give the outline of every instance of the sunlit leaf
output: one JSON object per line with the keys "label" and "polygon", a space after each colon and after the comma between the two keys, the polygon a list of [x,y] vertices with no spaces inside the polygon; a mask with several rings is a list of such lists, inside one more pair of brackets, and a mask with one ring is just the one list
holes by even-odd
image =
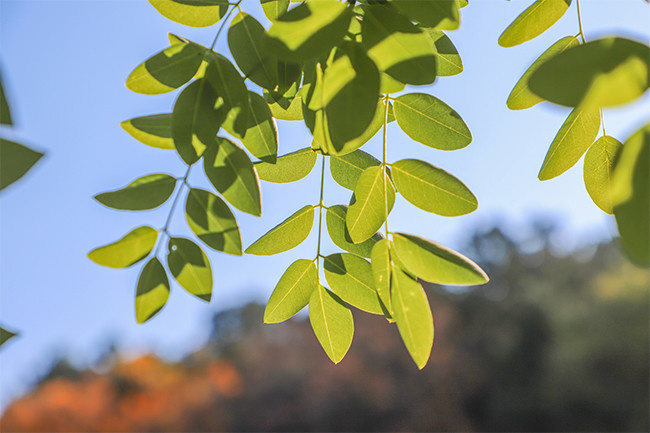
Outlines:
{"label": "sunlit leaf", "polygon": [[477,285],[486,283],[489,279],[483,270],[475,263],[466,257],[440,244],[411,235],[399,233],[393,233],[393,239],[394,251],[402,264],[405,266],[405,270],[426,281],[439,284],[454,285]]}
{"label": "sunlit leaf", "polygon": [[25,175],[32,167],[44,155],[21,144],[0,138],[0,190],[5,188]]}
{"label": "sunlit leaf", "polygon": [[347,189],[354,190],[356,184],[358,179],[366,168],[380,165],[380,161],[371,155],[359,149],[345,155],[339,156],[332,156],[330,159],[330,169],[332,177],[337,183]]}
{"label": "sunlit leaf", "polygon": [[131,90],[137,93],[148,94],[160,94],[169,92],[185,84],[194,76],[202,61],[204,51],[200,46],[193,44],[177,43],[158,53],[139,65],[129,76],[125,85]]}
{"label": "sunlit leaf", "polygon": [[472,135],[462,118],[450,107],[442,101],[429,94],[419,93],[411,93],[398,97],[394,102],[394,110],[398,125],[412,139],[428,146],[443,150],[454,150],[466,147],[472,140]]}
{"label": "sunlit leaf", "polygon": [[290,0],[261,0],[261,3],[264,13],[269,20],[273,22],[275,21],[283,14],[287,11],[289,6]]}
{"label": "sunlit leaf", "polygon": [[283,275],[273,291],[265,309],[264,318],[264,323],[280,323],[290,318],[307,306],[311,295],[319,287],[317,269],[314,261],[303,259],[299,259],[290,265]]}
{"label": "sunlit leaf", "polygon": [[407,200],[416,206],[424,210],[445,216],[457,216],[466,214],[475,211],[478,205],[477,199],[463,183],[451,174],[424,161],[413,159],[403,159],[392,164],[392,175],[397,191]]}
{"label": "sunlit leaf", "polygon": [[392,268],[392,303],[394,311],[394,318],[403,341],[409,353],[420,370],[425,367],[428,361],[432,349],[434,338],[434,329],[433,318],[428,299],[421,285],[397,267]]}
{"label": "sunlit leaf", "polygon": [[123,210],[144,210],[156,208],[164,203],[171,195],[175,188],[177,179],[167,174],[151,174],[137,179],[133,181],[125,187],[118,190],[99,194],[94,197],[97,201],[111,208]]}
{"label": "sunlit leaf", "polygon": [[650,123],[627,139],[618,156],[612,181],[612,195],[615,215],[623,247],[630,257],[636,262],[645,266],[650,266]]}
{"label": "sunlit leaf", "polygon": [[3,82],[0,75],[0,125],[13,125],[12,115],[10,109],[6,95]]}
{"label": "sunlit leaf", "polygon": [[120,124],[124,130],[137,140],[147,145],[158,148],[165,149],[175,149],[171,128],[172,120],[172,113],[166,113],[133,118],[129,120],[124,121]]}
{"label": "sunlit leaf", "polygon": [[395,79],[389,75],[382,72],[380,82],[380,93],[385,94],[397,93],[405,89],[405,84]]}
{"label": "sunlit leaf", "polygon": [[178,237],[170,237],[168,245],[167,265],[170,271],[177,282],[186,290],[191,294],[201,299],[209,302],[211,298],[213,282],[211,267],[207,256],[198,245],[189,239]]}
{"label": "sunlit leaf", "polygon": [[612,214],[613,210],[611,191],[611,180],[616,157],[622,145],[617,139],[609,136],[604,136],[599,139],[590,147],[585,156],[584,165],[584,180],[587,191],[595,204],[607,213]]}
{"label": "sunlit leaf", "polygon": [[504,47],[510,47],[518,45],[539,36],[559,20],[564,14],[571,4],[571,0],[537,0],[516,18],[499,37],[498,44]]}
{"label": "sunlit leaf", "polygon": [[171,20],[192,27],[205,27],[210,26],[218,22],[225,14],[228,8],[228,0],[148,0],[162,15]]}
{"label": "sunlit leaf", "polygon": [[257,216],[261,216],[261,201],[259,185],[259,181],[251,160],[245,152],[230,140],[218,136],[217,144],[209,147],[206,151],[204,157],[204,170],[209,180],[228,202],[241,211]]}
{"label": "sunlit leaf", "polygon": [[18,335],[19,334],[10,331],[2,327],[0,327],[0,347],[4,345],[7,341],[14,337]]}
{"label": "sunlit leaf", "polygon": [[391,268],[390,241],[387,239],[382,239],[373,246],[371,254],[371,262],[374,284],[383,307],[385,309],[384,314],[391,319],[394,313],[392,305],[391,292]]}
{"label": "sunlit leaf", "polygon": [[248,117],[248,125],[246,135],[242,138],[233,130],[229,120],[224,124],[224,128],[234,136],[240,138],[245,147],[256,157],[266,162],[274,163],[277,157],[278,141],[277,127],[269,107],[263,97],[253,92],[249,92],[250,111]]}
{"label": "sunlit leaf", "polygon": [[280,98],[280,100],[275,100],[266,90],[264,93],[264,97],[267,102],[274,118],[281,120],[294,121],[303,120],[302,107],[302,100],[300,95],[297,95],[290,100],[285,98]]}
{"label": "sunlit leaf", "polygon": [[312,328],[319,342],[330,359],[336,364],[340,362],[347,352],[352,342],[354,331],[354,325],[352,313],[345,303],[324,287],[319,285],[312,293],[309,302],[309,317]]}
{"label": "sunlit leaf", "polygon": [[324,273],[331,290],[335,294],[347,303],[363,311],[370,313],[383,315],[383,311],[379,299],[378,294],[374,286],[374,282],[372,270],[370,263],[366,260],[353,254],[347,253],[338,253],[327,256],[324,260]]}
{"label": "sunlit leaf", "polygon": [[395,189],[385,169],[381,167],[368,167],[360,176],[355,187],[354,193],[355,201],[348,209],[346,217],[346,223],[351,239],[354,243],[360,243],[372,237],[385,221],[394,204],[395,198]]}
{"label": "sunlit leaf", "polygon": [[412,0],[391,0],[391,3],[398,11],[407,16],[412,20],[428,27],[436,27],[448,30],[452,30],[457,29],[460,23],[459,5],[457,0],[436,0],[432,1]]}
{"label": "sunlit leaf", "polygon": [[584,153],[593,143],[598,133],[600,126],[600,114],[598,108],[587,108],[583,109],[579,107],[572,111],[560,129],[553,141],[548,151],[539,173],[538,178],[541,180],[547,180],[555,177],[563,173],[574,165]]}
{"label": "sunlit leaf", "polygon": [[314,206],[308,205],[300,209],[264,235],[247,248],[245,252],[248,254],[261,255],[274,255],[291,249],[297,246],[307,238],[313,226],[314,214]]}
{"label": "sunlit leaf", "polygon": [[143,323],[149,320],[159,312],[165,305],[169,297],[170,288],[168,279],[165,270],[159,260],[155,256],[147,262],[139,276],[135,301],[135,307],[136,319],[138,323]]}
{"label": "sunlit leaf", "polygon": [[310,148],[305,148],[279,157],[274,164],[266,162],[256,162],[254,165],[260,179],[268,182],[281,183],[295,182],[305,177],[312,171],[317,159],[317,154]]}
{"label": "sunlit leaf", "polygon": [[326,221],[328,232],[333,243],[340,248],[351,253],[364,257],[369,258],[373,247],[376,243],[384,238],[382,234],[378,232],[368,239],[359,243],[353,243],[348,232],[346,225],[346,216],[348,207],[344,205],[337,205],[327,208]]}
{"label": "sunlit leaf", "polygon": [[391,5],[364,6],[364,18],[362,24],[362,42],[369,55],[381,71],[386,73],[401,82],[416,85],[432,84],[435,80],[437,68],[436,51],[428,36],[406,17],[400,14]]}
{"label": "sunlit leaf", "polygon": [[539,67],[531,76],[529,82],[530,89],[536,94],[549,101],[562,105],[574,107],[584,105],[603,107],[625,104],[641,96],[650,87],[650,46],[624,38],[610,37],[589,42],[585,44],[572,47],[550,59]]}
{"label": "sunlit leaf", "polygon": [[531,76],[540,66],[551,58],[564,51],[579,44],[577,36],[569,36],[561,39],[554,44],[549,48],[538,58],[531,65],[517,83],[509,95],[507,102],[507,106],[513,110],[517,110],[529,108],[544,100],[529,89],[529,81]]}
{"label": "sunlit leaf", "polygon": [[430,39],[434,47],[437,60],[437,76],[451,76],[459,74],[463,71],[463,66],[461,58],[456,48],[446,34],[439,30],[430,28],[423,29],[425,33]]}
{"label": "sunlit leaf", "polygon": [[268,32],[270,39],[267,46],[276,56],[293,61],[302,61],[315,58],[325,54],[342,40],[346,32],[351,16],[351,9],[346,8],[345,4],[336,0],[312,0],[300,4],[278,18]]}
{"label": "sunlit leaf", "polygon": [[236,219],[225,202],[219,197],[207,191],[193,188],[188,193],[186,204],[186,218],[189,226],[199,239],[215,250],[235,255],[242,255],[241,239]]}
{"label": "sunlit leaf", "polygon": [[95,249],[88,253],[88,258],[97,264],[113,268],[126,268],[138,262],[143,259],[151,252],[155,245],[158,235],[158,231],[148,226],[143,226],[135,229],[130,232],[122,238],[115,242]]}

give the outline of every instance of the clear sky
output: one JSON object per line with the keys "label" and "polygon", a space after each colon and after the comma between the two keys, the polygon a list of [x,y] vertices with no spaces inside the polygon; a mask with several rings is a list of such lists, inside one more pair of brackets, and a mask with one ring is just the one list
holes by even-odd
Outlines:
{"label": "clear sky", "polygon": [[[133,310],[135,287],[140,265],[121,271],[96,266],[84,256],[90,249],[117,239],[139,225],[163,226],[170,205],[146,212],[120,212],[105,208],[91,199],[95,193],[118,188],[143,175],[160,172],[181,176],[185,168],[175,152],[154,149],[137,142],[119,127],[119,122],[137,116],[171,111],[176,93],[158,96],[137,95],[123,85],[132,68],[167,45],[167,32],[172,32],[209,45],[217,28],[193,29],[165,20],[146,0],[0,0],[0,63],[16,125],[14,131],[2,127],[3,136],[16,139],[48,154],[25,178],[0,194],[0,322],[23,334],[0,352],[0,409],[49,368],[54,355],[67,355],[80,364],[91,363],[112,340],[129,354],[151,349],[173,360],[200,346],[208,335],[208,320],[215,311],[253,300],[265,301],[286,267],[297,258],[315,256],[316,231],[297,249],[272,257],[235,257],[215,252],[210,253],[215,283],[212,303],[200,303],[174,284],[167,307],[146,325],[136,325]],[[581,162],[559,178],[542,183],[535,178],[547,149],[569,111],[544,103],[525,111],[510,112],[504,104],[510,91],[528,65],[551,44],[562,37],[579,33],[575,4],[559,23],[539,38],[514,48],[500,48],[496,42],[501,32],[531,1],[473,0],[462,12],[462,28],[449,34],[463,58],[465,71],[458,76],[440,79],[431,87],[413,90],[431,92],[458,111],[472,131],[474,142],[462,151],[444,152],[413,142],[394,125],[389,130],[389,161],[414,156],[446,169],[464,181],[479,199],[479,209],[471,215],[455,218],[439,217],[417,209],[399,198],[390,218],[390,227],[459,247],[469,228],[503,218],[516,235],[530,218],[541,215],[561,223],[563,236],[556,241],[563,248],[615,236],[615,224],[592,203],[583,187]],[[319,174],[316,168],[310,176],[295,184],[263,184],[263,215],[260,219],[236,211],[245,247],[308,201],[318,203]],[[641,0],[582,0],[583,24],[588,39],[621,33],[648,44],[649,5]],[[649,95],[629,106],[604,111],[608,134],[623,139],[650,117]],[[280,153],[286,153],[311,144],[303,123],[279,122]],[[326,204],[347,203],[350,194],[328,179],[325,188]],[[173,233],[190,235],[180,208],[172,223]],[[244,0],[242,7],[262,20],[258,0]],[[198,169],[191,177],[191,184],[210,188]],[[376,137],[366,149],[379,155],[379,143]],[[224,33],[216,48],[227,51]],[[325,252],[336,250],[327,242]]]}

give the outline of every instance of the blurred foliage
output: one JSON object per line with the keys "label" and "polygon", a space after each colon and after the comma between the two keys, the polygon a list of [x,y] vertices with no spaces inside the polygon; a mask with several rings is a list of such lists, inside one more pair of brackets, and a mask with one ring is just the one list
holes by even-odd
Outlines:
{"label": "blurred foliage", "polygon": [[424,284],[432,302],[438,337],[429,364],[421,371],[415,370],[394,326],[388,326],[384,318],[355,313],[357,336],[348,355],[337,367],[330,363],[312,336],[308,320],[300,317],[278,325],[262,325],[263,306],[253,304],[215,314],[211,337],[204,347],[177,363],[168,363],[151,354],[134,360],[123,360],[113,348],[93,369],[78,370],[62,360],[30,393],[11,404],[0,421],[2,431],[648,431],[649,359],[649,272],[630,265],[612,243],[590,247],[565,256],[552,247],[553,229],[538,224],[525,239],[514,240],[498,227],[473,235],[466,249],[493,278],[488,285],[461,291]]}

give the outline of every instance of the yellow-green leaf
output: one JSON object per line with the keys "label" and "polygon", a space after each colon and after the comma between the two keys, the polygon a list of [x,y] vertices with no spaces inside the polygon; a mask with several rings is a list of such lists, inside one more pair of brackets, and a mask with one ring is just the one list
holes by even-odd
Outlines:
{"label": "yellow-green leaf", "polygon": [[347,352],[352,342],[354,331],[354,324],[352,314],[349,308],[338,297],[322,286],[319,285],[313,292],[309,301],[309,317],[312,328],[319,342],[330,359],[336,364],[340,362]]}
{"label": "yellow-green leaf", "polygon": [[263,255],[272,255],[280,253],[296,247],[307,238],[312,228],[314,216],[314,206],[308,205],[300,209],[264,235],[245,250],[246,254]]}
{"label": "yellow-green leaf", "polygon": [[427,27],[436,27],[448,30],[453,30],[458,28],[460,23],[459,6],[458,0],[391,0],[391,4],[394,5],[397,10],[411,19]]}
{"label": "yellow-green leaf", "polygon": [[521,44],[538,36],[544,32],[559,20],[564,14],[571,4],[571,0],[537,0],[516,18],[499,37],[498,44],[504,47],[512,47]]}
{"label": "yellow-green leaf", "polygon": [[256,170],[260,179],[268,182],[281,183],[285,183],[297,181],[305,177],[312,171],[317,159],[317,153],[310,148],[305,148],[279,157],[274,164],[262,161],[254,164]]}
{"label": "yellow-green leaf", "polygon": [[308,305],[311,295],[319,287],[317,267],[313,261],[304,259],[299,259],[290,265],[283,275],[273,291],[265,309],[264,318],[264,323],[277,323],[285,321],[293,316]]}
{"label": "yellow-green leaf", "polygon": [[585,156],[584,165],[584,181],[587,191],[595,204],[605,212],[611,214],[613,213],[613,209],[611,191],[611,181],[616,157],[622,145],[615,137],[604,136],[599,139],[590,147]]}
{"label": "yellow-green leaf", "polygon": [[437,76],[451,76],[459,74],[463,71],[463,66],[461,58],[456,48],[447,35],[440,30],[431,28],[423,29],[425,33],[430,39],[435,49],[435,53],[437,60]]}
{"label": "yellow-green leaf", "polygon": [[378,232],[368,239],[360,243],[353,243],[348,232],[346,225],[347,206],[343,205],[336,205],[327,208],[326,220],[328,232],[334,244],[340,248],[356,255],[369,258],[373,247],[376,243],[384,238],[382,234]]}
{"label": "yellow-green leaf", "polygon": [[234,136],[240,138],[245,147],[256,157],[266,162],[274,163],[277,157],[278,141],[277,127],[269,107],[263,97],[253,92],[249,92],[250,111],[248,117],[248,124],[245,136],[242,139],[231,127],[230,122],[224,123],[224,128]]}
{"label": "yellow-green leaf", "polygon": [[384,315],[383,310],[380,303],[378,294],[374,286],[374,282],[372,270],[370,263],[366,260],[353,254],[347,253],[338,253],[327,256],[324,260],[324,273],[331,290],[335,294],[347,303],[363,311],[370,313]]}
{"label": "yellow-green leaf", "polygon": [[261,0],[261,3],[264,13],[269,20],[273,22],[277,20],[282,15],[287,12],[289,6],[290,0]]}
{"label": "yellow-green leaf", "polygon": [[354,190],[354,189],[359,178],[365,169],[372,166],[379,166],[381,162],[371,155],[361,150],[356,150],[348,154],[339,156],[332,156],[330,159],[330,169],[332,177],[337,183],[347,189]]}
{"label": "yellow-green leaf", "polygon": [[395,189],[384,167],[368,167],[360,176],[355,187],[354,196],[355,200],[348,209],[346,217],[346,224],[351,240],[355,243],[359,243],[371,238],[384,222],[392,209],[395,199]]}
{"label": "yellow-green leaf", "polygon": [[228,8],[228,0],[148,0],[158,11],[162,15],[171,20],[192,27],[205,27],[210,26],[218,22],[225,14]]}
{"label": "yellow-green leaf", "polygon": [[394,314],[391,296],[391,266],[390,243],[389,239],[382,239],[373,246],[371,254],[371,264],[374,283],[382,305],[385,310],[384,313],[390,320]]}
{"label": "yellow-green leaf", "polygon": [[95,249],[88,253],[88,258],[97,264],[113,268],[126,268],[138,262],[146,257],[152,250],[156,243],[158,232],[154,229],[148,226],[143,226],[135,229],[130,232],[122,238],[115,242]]}
{"label": "yellow-green leaf", "polygon": [[211,267],[207,256],[198,245],[189,239],[178,237],[170,237],[168,245],[168,250],[167,261],[168,267],[174,278],[183,288],[191,294],[205,301],[209,302],[211,298],[213,282]]}
{"label": "yellow-green leaf", "polygon": [[242,250],[240,234],[236,220],[226,203],[219,197],[207,191],[193,188],[188,193],[186,204],[186,217],[188,224],[194,233],[205,243],[210,247],[218,251],[222,251],[229,254],[238,255],[242,255]]}
{"label": "yellow-green leaf", "polygon": [[146,210],[155,208],[163,204],[171,195],[175,188],[177,179],[167,174],[152,174],[137,179],[133,181],[124,188],[114,191],[99,194],[94,197],[97,201],[111,208],[123,210]]}
{"label": "yellow-green leaf", "polygon": [[277,100],[272,97],[266,89],[264,92],[264,96],[274,117],[280,120],[294,121],[303,120],[302,107],[302,99],[300,95],[297,95],[290,99],[282,97]]}
{"label": "yellow-green leaf", "polygon": [[143,323],[149,320],[159,312],[165,305],[169,297],[170,289],[169,282],[165,270],[160,262],[155,256],[147,262],[139,276],[135,301],[135,309],[136,319],[138,323]]}
{"label": "yellow-green leaf", "polygon": [[172,113],[166,113],[133,118],[129,120],[124,121],[120,124],[124,130],[137,140],[147,145],[158,148],[165,149],[175,149],[171,131]]}

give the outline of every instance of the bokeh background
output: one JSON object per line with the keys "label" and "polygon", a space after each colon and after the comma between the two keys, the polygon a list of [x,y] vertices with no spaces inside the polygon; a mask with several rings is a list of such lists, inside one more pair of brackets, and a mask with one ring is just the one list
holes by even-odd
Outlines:
{"label": "bokeh background", "polygon": [[[412,156],[430,161],[462,179],[479,199],[479,210],[467,216],[447,219],[420,211],[398,197],[390,227],[432,239],[464,252],[485,267],[493,280],[485,287],[457,289],[427,287],[436,325],[436,340],[429,365],[420,373],[410,361],[395,328],[380,318],[355,313],[356,333],[349,355],[337,366],[331,365],[312,334],[304,314],[282,325],[262,325],[262,307],[285,268],[297,258],[314,256],[317,232],[296,250],[272,257],[210,255],[216,284],[211,304],[204,304],[174,285],[167,307],[146,325],[135,325],[133,302],[139,265],[124,271],[99,268],[84,256],[91,249],[116,239],[137,225],[163,226],[170,205],[148,212],[117,212],[92,201],[94,194],[119,187],[142,175],[159,172],[183,175],[183,163],[174,153],[141,145],[120,129],[119,122],[137,116],[171,111],[175,95],[146,96],[129,93],[123,82],[135,65],[167,45],[167,31],[209,45],[217,28],[192,29],[167,21],[144,0],[0,0],[0,66],[17,127],[1,133],[47,153],[31,172],[0,195],[0,323],[22,334],[0,350],[0,428],[4,431],[300,431],[410,430],[415,431],[648,431],[649,272],[630,265],[618,251],[615,223],[592,203],[582,184],[582,162],[557,179],[542,183],[535,178],[545,153],[568,111],[544,103],[523,112],[510,112],[504,104],[509,92],[529,64],[556,39],[579,32],[574,6],[549,32],[516,48],[504,49],[495,43],[502,30],[528,5],[526,1],[476,0],[463,10],[461,28],[449,34],[464,60],[465,72],[425,88],[457,110],[472,130],[474,141],[467,149],[445,153],[413,142],[395,127],[389,128],[389,160]],[[588,39],[619,33],[648,44],[650,7],[640,0],[582,0],[583,21]],[[263,184],[263,218],[237,213],[245,246],[309,201],[318,202],[319,173],[315,172],[295,185]],[[624,139],[650,118],[648,94],[631,105],[604,111],[608,134]],[[279,122],[281,154],[310,144],[307,129],[299,123]],[[325,186],[325,204],[347,203],[348,193],[328,179]],[[190,234],[181,211],[173,219],[172,232]],[[242,8],[263,20],[258,0],[243,0]],[[191,178],[192,185],[210,187],[198,171]],[[366,148],[378,155],[380,142],[374,139]],[[223,35],[216,48],[228,51]],[[325,254],[337,249],[327,242]]]}

